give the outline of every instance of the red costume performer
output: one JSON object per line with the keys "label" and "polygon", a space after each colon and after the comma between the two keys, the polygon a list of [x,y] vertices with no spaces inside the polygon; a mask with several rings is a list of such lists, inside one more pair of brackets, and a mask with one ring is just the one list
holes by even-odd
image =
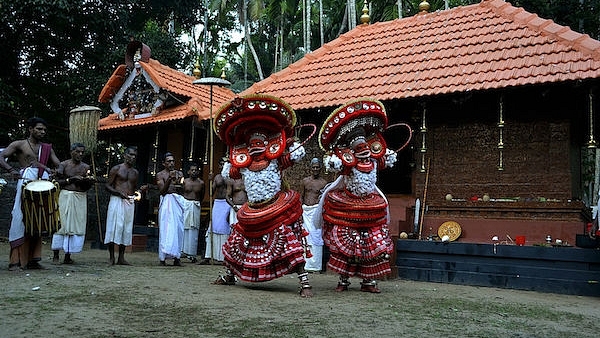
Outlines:
{"label": "red costume performer", "polygon": [[387,199],[376,186],[377,170],[393,166],[396,160],[396,152],[388,149],[381,133],[388,127],[387,117],[382,103],[374,100],[364,99],[348,103],[337,109],[328,117],[320,131],[319,140],[322,149],[329,152],[324,161],[327,170],[341,173],[336,181],[327,187],[320,201],[316,225],[322,222],[324,242],[331,252],[327,267],[341,275],[336,291],[347,291],[350,284],[349,277],[356,276],[363,278],[360,291],[375,293],[380,293],[376,280],[391,273],[389,258],[393,251],[393,244],[388,232],[389,214]]}
{"label": "red costume performer", "polygon": [[302,217],[303,212],[299,194],[292,190],[282,189],[281,171],[302,158],[305,153],[303,147],[292,138],[296,121],[295,113],[290,106],[278,98],[262,95],[252,95],[237,98],[221,107],[214,120],[214,131],[229,146],[229,161],[223,166],[222,177],[235,179],[243,178],[248,200],[237,213],[238,223],[234,225],[227,241],[223,246],[225,264],[228,269],[227,275],[219,278],[215,283],[220,284],[235,284],[235,275],[244,281],[253,282],[268,281],[296,271],[301,282],[300,294],[304,297],[313,296],[307,274],[304,270],[304,256]]}

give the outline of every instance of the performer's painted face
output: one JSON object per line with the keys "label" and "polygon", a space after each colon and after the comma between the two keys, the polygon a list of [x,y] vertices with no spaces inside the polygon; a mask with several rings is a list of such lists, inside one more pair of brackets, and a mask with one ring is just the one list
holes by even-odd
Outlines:
{"label": "performer's painted face", "polygon": [[371,156],[371,152],[369,146],[369,145],[366,141],[364,136],[359,136],[354,139],[353,139],[351,143],[351,147],[354,151],[355,156],[359,159],[366,159],[370,157]]}
{"label": "performer's painted face", "polygon": [[266,151],[266,144],[267,146],[266,138],[265,136],[261,134],[255,133],[250,138],[248,144],[249,142],[249,155],[252,156],[260,155]]}

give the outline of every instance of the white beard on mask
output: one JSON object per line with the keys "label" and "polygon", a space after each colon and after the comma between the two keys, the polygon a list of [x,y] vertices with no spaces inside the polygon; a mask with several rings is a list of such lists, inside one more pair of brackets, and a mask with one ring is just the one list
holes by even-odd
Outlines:
{"label": "white beard on mask", "polygon": [[372,193],[376,190],[377,170],[376,162],[374,168],[369,173],[365,173],[361,172],[355,168],[352,168],[350,174],[344,177],[344,182],[347,189],[353,194],[359,196],[366,196]]}
{"label": "white beard on mask", "polygon": [[249,203],[257,203],[270,199],[275,196],[275,194],[281,190],[281,177],[276,160],[272,160],[266,169],[254,172],[246,168],[239,170],[242,175]]}

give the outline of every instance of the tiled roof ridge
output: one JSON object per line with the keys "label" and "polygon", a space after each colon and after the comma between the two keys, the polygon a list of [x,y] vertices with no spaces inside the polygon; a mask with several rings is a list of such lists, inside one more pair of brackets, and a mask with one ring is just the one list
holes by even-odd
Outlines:
{"label": "tiled roof ridge", "polygon": [[162,66],[165,67],[158,61],[153,59],[149,59],[147,63],[142,61],[139,62],[143,69],[147,72],[150,77],[154,82],[157,85],[161,88],[167,88],[167,85],[159,74],[157,73],[159,68]]}
{"label": "tiled roof ridge", "polygon": [[597,60],[600,60],[600,41],[592,39],[588,34],[579,33],[566,26],[560,25],[549,19],[545,19],[541,18],[536,14],[531,13],[520,7],[516,7],[504,0],[483,0],[480,5],[489,8],[497,14],[518,24],[524,25],[554,39],[559,40],[564,43],[571,46],[575,49],[592,57]]}
{"label": "tiled roof ridge", "polygon": [[[101,91],[98,98],[98,102],[104,103],[109,101],[116,94],[115,87],[117,91],[118,89],[124,80],[126,72],[126,66],[123,64],[117,67],[109,78],[104,86]],[[118,86],[114,83],[118,82]]]}
{"label": "tiled roof ridge", "polygon": [[152,79],[159,87],[164,88],[169,88],[166,77],[159,75],[162,73],[167,74],[171,74],[171,76],[188,80],[189,78],[189,87],[194,89],[193,81],[196,78],[191,75],[186,74],[161,63],[157,60],[153,59],[149,59],[148,63],[140,62],[142,66],[148,73]]}

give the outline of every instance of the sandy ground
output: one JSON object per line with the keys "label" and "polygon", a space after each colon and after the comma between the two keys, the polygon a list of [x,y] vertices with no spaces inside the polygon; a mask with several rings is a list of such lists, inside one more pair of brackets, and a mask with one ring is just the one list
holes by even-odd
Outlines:
{"label": "sandy ground", "polygon": [[86,248],[82,254],[74,255],[75,265],[52,265],[50,247],[45,244],[43,264],[46,270],[7,271],[9,244],[3,241],[0,245],[0,280],[2,286],[0,308],[0,337],[298,337],[598,337],[600,333],[600,299],[596,298],[501,289],[418,282],[395,279],[380,282],[381,294],[368,294],[359,291],[359,280],[353,279],[349,292],[336,293],[337,276],[329,273],[310,275],[315,296],[310,299],[299,298],[297,276],[287,276],[265,283],[239,283],[234,286],[211,285],[212,281],[224,270],[222,266],[197,265],[183,259],[183,267],[159,266],[156,253],[136,252],[125,256],[133,266],[109,266],[107,251]]}

